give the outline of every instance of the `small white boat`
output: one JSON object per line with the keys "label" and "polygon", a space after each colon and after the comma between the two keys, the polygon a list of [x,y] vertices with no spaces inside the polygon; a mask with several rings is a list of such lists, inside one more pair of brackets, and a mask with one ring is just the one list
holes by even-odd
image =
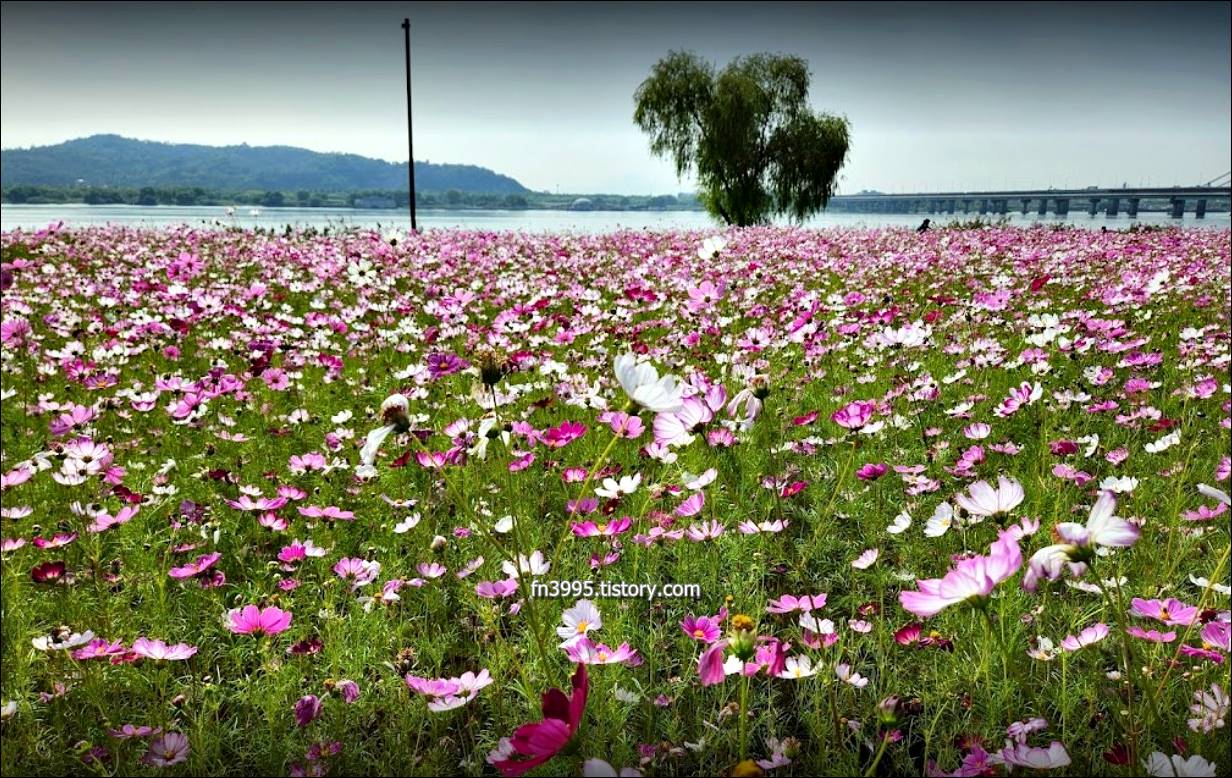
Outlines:
{"label": "small white boat", "polygon": [[255,217],[260,216],[262,212],[258,209],[249,209],[249,215]]}

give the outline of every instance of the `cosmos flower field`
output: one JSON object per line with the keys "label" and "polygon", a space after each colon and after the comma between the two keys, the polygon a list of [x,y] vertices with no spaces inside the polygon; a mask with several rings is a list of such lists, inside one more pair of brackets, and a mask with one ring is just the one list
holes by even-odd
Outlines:
{"label": "cosmos flower field", "polygon": [[417,235],[106,227],[3,234],[1,771],[5,774],[934,775],[1229,775],[1229,231],[1089,232],[1070,228],[816,231],[786,228],[588,235],[431,231]]}

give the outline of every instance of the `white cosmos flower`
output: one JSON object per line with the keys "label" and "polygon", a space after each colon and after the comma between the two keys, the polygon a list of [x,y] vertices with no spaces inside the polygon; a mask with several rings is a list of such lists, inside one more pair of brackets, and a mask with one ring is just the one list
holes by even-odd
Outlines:
{"label": "white cosmos flower", "polygon": [[1133,491],[1137,486],[1139,482],[1137,478],[1129,477],[1120,477],[1108,476],[1101,481],[1099,485],[1100,490],[1105,491],[1119,493],[1128,493]]}
{"label": "white cosmos flower", "polygon": [[845,663],[836,665],[835,672],[838,679],[851,685],[856,688],[863,688],[869,683],[868,679],[862,676],[857,672],[852,672],[850,665]]}
{"label": "white cosmos flower", "polygon": [[382,418],[388,423],[369,432],[360,453],[361,465],[370,466],[374,464],[376,455],[381,446],[389,435],[396,431],[404,431],[409,428],[409,420],[408,416],[409,402],[404,395],[396,393],[386,398],[382,403],[380,410]]}
{"label": "white cosmos flower", "polygon": [[942,502],[936,508],[932,516],[927,522],[925,527],[924,534],[929,537],[938,537],[943,535],[955,524],[956,518],[952,506],[947,502]]}
{"label": "white cosmos flower", "polygon": [[1226,505],[1232,504],[1232,499],[1228,493],[1214,487],[1204,484],[1198,484],[1197,488],[1199,492],[1205,496],[1218,501]]}
{"label": "white cosmos flower", "polygon": [[698,250],[697,255],[701,260],[708,260],[728,245],[727,242],[722,236],[717,235],[705,238],[702,245]]}
{"label": "white cosmos flower", "polygon": [[565,610],[562,616],[563,625],[556,628],[557,634],[566,641],[564,645],[570,644],[584,636],[591,630],[596,630],[602,627],[602,620],[600,612],[592,601],[585,599],[579,599],[573,607]]}
{"label": "white cosmos flower", "polygon": [[1216,776],[1216,765],[1195,754],[1184,760],[1179,754],[1169,757],[1158,751],[1152,753],[1144,764],[1148,775],[1164,777],[1203,776]]}
{"label": "white cosmos flower", "polygon": [[788,679],[796,679],[813,676],[818,672],[819,668],[813,666],[811,659],[805,655],[800,656],[791,656],[786,658],[783,670],[779,672],[778,677]]}
{"label": "white cosmos flower", "polygon": [[900,534],[910,527],[912,522],[911,516],[905,511],[898,514],[893,521],[887,528],[887,532],[895,535]]}
{"label": "white cosmos flower", "polygon": [[512,530],[514,523],[514,519],[512,515],[506,515],[501,518],[495,523],[493,528],[496,533],[503,534],[507,534]]}
{"label": "white cosmos flower", "polygon": [[516,567],[509,561],[502,562],[502,569],[510,578],[517,578],[523,573],[528,573],[533,576],[545,575],[550,569],[550,564],[545,560],[542,552],[537,550],[528,557],[522,554],[518,554],[518,566]]}
{"label": "white cosmos flower", "polygon": [[675,413],[683,408],[681,392],[675,376],[667,375],[660,377],[657,370],[649,363],[638,363],[634,355],[629,352],[616,358],[613,366],[618,380],[629,398],[638,405],[651,411],[659,413]]}
{"label": "white cosmos flower", "polygon": [[614,499],[624,495],[634,493],[639,487],[641,480],[641,473],[630,476],[621,477],[618,481],[612,478],[605,478],[601,487],[595,489],[595,494],[608,499]]}
{"label": "white cosmos flower", "polygon": [[1149,453],[1159,453],[1179,443],[1180,441],[1180,430],[1174,432],[1164,436],[1153,442],[1144,445],[1144,449]]}
{"label": "white cosmos flower", "polygon": [[1189,578],[1190,582],[1202,589],[1209,587],[1214,591],[1226,595],[1232,594],[1232,587],[1222,584],[1216,583],[1212,584],[1206,577],[1196,577],[1190,573]]}
{"label": "white cosmos flower", "polygon": [[421,515],[418,513],[413,513],[402,521],[396,524],[393,530],[396,534],[402,534],[411,530],[421,521]]}

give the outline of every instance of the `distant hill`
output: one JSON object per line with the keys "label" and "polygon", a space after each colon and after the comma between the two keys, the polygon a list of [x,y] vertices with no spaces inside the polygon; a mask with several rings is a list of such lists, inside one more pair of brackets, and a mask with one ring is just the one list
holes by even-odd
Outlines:
{"label": "distant hill", "polygon": [[[407,190],[406,166],[350,154],[316,152],[291,146],[214,146],[152,142],[101,134],[49,146],[0,150],[0,181],[6,188],[17,185],[71,186],[81,180],[94,187],[201,187],[225,190],[310,190],[344,192],[362,190]],[[514,179],[475,165],[415,163],[416,190],[512,194],[530,191]]]}

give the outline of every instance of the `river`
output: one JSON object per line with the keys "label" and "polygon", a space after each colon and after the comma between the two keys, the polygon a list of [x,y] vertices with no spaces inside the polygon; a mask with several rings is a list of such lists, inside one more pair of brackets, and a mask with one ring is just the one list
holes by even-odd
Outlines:
{"label": "river", "polygon": [[[0,227],[3,231],[40,229],[61,221],[66,227],[110,224],[153,227],[183,224],[205,227],[227,226],[281,228],[287,225],[323,227],[406,227],[409,220],[404,211],[336,208],[261,208],[237,207],[230,217],[222,206],[155,206],[62,204],[48,205],[13,204],[0,206]],[[425,209],[418,212],[420,228],[454,228],[478,230],[607,232],[624,228],[643,229],[710,229],[717,225],[706,213],[695,211],[665,211],[455,210]],[[1022,226],[1063,223],[1091,229],[1123,229],[1133,223],[1228,229],[1232,224],[1228,213],[1210,213],[1200,221],[1190,213],[1178,221],[1163,213],[1143,213],[1136,219],[1072,212],[1067,216],[1010,213],[1007,217],[1010,224]],[[971,220],[978,215],[864,214],[830,212],[820,214],[804,222],[807,227],[828,228],[916,226],[927,216],[939,227],[952,220]]]}

